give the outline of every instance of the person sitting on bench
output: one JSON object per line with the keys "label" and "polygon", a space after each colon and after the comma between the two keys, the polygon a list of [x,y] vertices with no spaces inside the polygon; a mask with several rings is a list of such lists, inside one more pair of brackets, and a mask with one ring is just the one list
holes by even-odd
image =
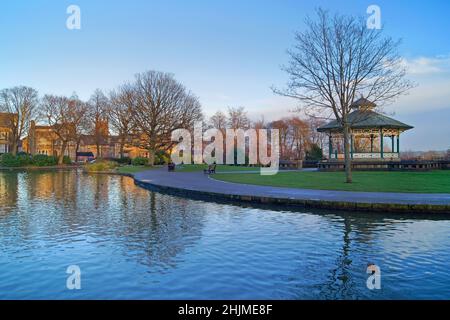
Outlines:
{"label": "person sitting on bench", "polygon": [[170,172],[175,171],[175,164],[172,162],[171,161],[168,165],[168,171]]}
{"label": "person sitting on bench", "polygon": [[204,172],[206,174],[215,174],[216,172],[216,165],[215,163],[211,165],[208,165],[208,169],[205,169]]}

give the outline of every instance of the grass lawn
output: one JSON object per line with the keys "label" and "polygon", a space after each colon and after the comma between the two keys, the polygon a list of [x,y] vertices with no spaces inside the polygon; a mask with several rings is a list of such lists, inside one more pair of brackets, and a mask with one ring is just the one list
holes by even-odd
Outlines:
{"label": "grass lawn", "polygon": [[[216,172],[220,172],[239,171],[251,171],[253,170],[256,171],[260,169],[257,167],[235,166],[227,165],[217,165],[216,170]],[[176,171],[179,172],[190,172],[203,171],[203,170],[208,168],[208,165],[204,164],[200,165],[194,164],[190,164],[192,165],[180,165],[176,167]]]}
{"label": "grass lawn", "polygon": [[353,172],[353,183],[349,184],[345,183],[345,176],[343,172],[281,172],[273,176],[262,176],[258,174],[217,174],[213,176],[216,179],[229,182],[248,184],[295,188],[312,189],[353,191],[384,192],[428,193],[450,193],[450,170],[435,170],[437,171],[425,172]]}
{"label": "grass lawn", "polygon": [[123,174],[132,174],[144,171],[151,170],[155,168],[157,168],[157,166],[153,167],[145,166],[134,166],[128,165],[130,166],[122,166],[117,168],[117,172]]}

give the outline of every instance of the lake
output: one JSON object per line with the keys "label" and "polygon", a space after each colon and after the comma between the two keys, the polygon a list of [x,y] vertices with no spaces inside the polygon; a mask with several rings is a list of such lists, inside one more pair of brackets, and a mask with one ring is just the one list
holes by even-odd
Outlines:
{"label": "lake", "polygon": [[[148,191],[136,186],[131,178],[105,175],[87,175],[79,171],[43,172],[0,172],[0,299],[450,299],[450,217],[336,212],[268,207],[249,207],[192,200]],[[375,264],[381,269],[381,289],[369,290],[366,285],[368,264]],[[68,277],[67,268],[74,265],[81,269],[81,290],[69,290],[66,285]]]}

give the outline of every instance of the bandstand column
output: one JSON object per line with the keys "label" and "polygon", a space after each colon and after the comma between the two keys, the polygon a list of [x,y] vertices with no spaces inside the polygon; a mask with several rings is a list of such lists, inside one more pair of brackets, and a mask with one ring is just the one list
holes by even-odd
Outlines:
{"label": "bandstand column", "polygon": [[384,158],[384,147],[383,134],[383,130],[381,127],[380,132],[380,150],[381,158]]}
{"label": "bandstand column", "polygon": [[351,140],[350,147],[351,158],[353,158],[354,148],[354,143],[353,134],[351,134],[350,137]]}
{"label": "bandstand column", "polygon": [[394,137],[396,136],[392,135],[391,137],[392,151],[390,152],[394,153]]}
{"label": "bandstand column", "polygon": [[329,160],[331,160],[332,152],[333,151],[332,148],[333,148],[332,141],[332,137],[330,133],[329,138]]}
{"label": "bandstand column", "polygon": [[397,152],[399,155],[400,151],[400,132],[397,136]]}
{"label": "bandstand column", "polygon": [[371,150],[370,148],[371,152],[372,154],[373,152],[373,148],[374,136],[372,133],[370,136]]}

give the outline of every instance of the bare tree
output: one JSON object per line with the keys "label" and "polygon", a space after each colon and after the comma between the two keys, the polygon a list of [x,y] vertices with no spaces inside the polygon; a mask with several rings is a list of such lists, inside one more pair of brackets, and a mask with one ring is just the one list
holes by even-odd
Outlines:
{"label": "bare tree", "polygon": [[135,85],[137,104],[133,114],[133,119],[142,133],[142,145],[149,151],[150,159],[150,164],[154,163],[155,152],[159,150],[169,150],[173,145],[171,138],[171,134],[174,130],[183,128],[188,129],[193,128],[195,122],[203,119],[200,102],[197,97],[190,93],[186,89],[181,83],[177,82],[172,74],[154,71],[149,71],[137,75]]}
{"label": "bare tree", "polygon": [[388,37],[384,37],[381,30],[368,29],[364,19],[355,17],[338,15],[332,16],[326,11],[319,9],[317,13],[317,21],[307,17],[305,30],[296,34],[296,43],[294,48],[288,52],[290,57],[290,64],[283,68],[290,77],[287,88],[283,90],[273,89],[276,93],[298,99],[302,109],[310,109],[314,112],[327,113],[334,116],[343,128],[346,177],[348,183],[352,183],[350,148],[351,125],[348,119],[348,115],[351,111],[350,105],[354,102],[356,96],[360,94],[368,99],[381,105],[385,103],[394,101],[398,96],[405,93],[412,87],[412,83],[404,79],[405,71],[401,58],[397,52],[399,41],[395,41]]}
{"label": "bare tree", "polygon": [[291,159],[299,160],[304,158],[307,149],[310,147],[312,138],[308,123],[298,117],[292,116],[294,117],[285,118],[274,121],[270,124],[270,127],[279,130],[280,142],[280,154],[281,158],[286,160]]}
{"label": "bare tree", "polygon": [[112,91],[110,95],[110,105],[108,109],[109,118],[113,131],[119,136],[120,152],[120,157],[124,158],[124,147],[130,136],[134,128],[132,119],[130,115],[132,115],[137,105],[136,94],[134,88],[130,85],[123,85],[116,91]]}
{"label": "bare tree", "polygon": [[96,147],[97,153],[97,157],[100,158],[102,157],[100,146],[106,140],[109,135],[108,128],[108,114],[109,100],[103,93],[100,89],[97,89],[91,97],[88,104],[89,108],[89,118],[91,119],[91,123],[92,127],[91,131]]}
{"label": "bare tree", "polygon": [[0,93],[0,111],[13,114],[12,116],[8,117],[9,121],[9,126],[11,129],[10,141],[11,147],[11,153],[16,156],[20,140],[27,134],[31,121],[36,116],[37,108],[39,103],[38,98],[38,92],[33,88],[22,86],[9,89],[3,89]]}
{"label": "bare tree", "polygon": [[227,117],[223,112],[219,111],[217,111],[214,115],[210,117],[209,124],[211,127],[219,130],[223,132],[226,130],[227,122]]}
{"label": "bare tree", "polygon": [[286,159],[287,155],[287,152],[289,148],[288,145],[289,128],[289,124],[287,120],[288,119],[281,119],[279,120],[273,121],[271,124],[271,128],[280,130],[279,131],[279,136],[280,142],[279,140],[280,148],[280,155],[281,159]]}
{"label": "bare tree", "polygon": [[245,111],[244,107],[238,107],[234,108],[229,106],[228,111],[228,127],[232,129],[244,129],[244,130],[249,128],[251,123],[246,111]]}
{"label": "bare tree", "polygon": [[85,124],[87,112],[87,108],[86,104],[81,102],[76,96],[69,98],[63,96],[45,95],[42,101],[42,112],[49,124],[59,140],[60,146],[60,153],[58,159],[58,164],[63,164],[63,159],[70,141],[76,142],[82,130],[82,126]]}
{"label": "bare tree", "polygon": [[291,154],[294,158],[296,160],[305,158],[307,150],[311,148],[313,136],[309,126],[307,122],[303,120],[298,117],[292,117],[287,120],[291,133],[290,146]]}
{"label": "bare tree", "polygon": [[90,112],[92,107],[87,103],[82,101],[74,94],[69,101],[73,113],[71,116],[72,124],[71,126],[72,130],[71,135],[71,139],[75,144],[75,161],[78,162],[78,154],[80,146],[82,140],[92,129],[92,121]]}
{"label": "bare tree", "polygon": [[326,125],[326,120],[315,117],[310,117],[305,121],[308,123],[309,127],[309,133],[311,137],[311,144],[314,144],[318,146],[322,149],[323,149],[326,144],[325,142],[327,137],[328,136],[324,133],[317,130],[320,127]]}
{"label": "bare tree", "polygon": [[257,120],[252,123],[252,127],[257,130],[266,129],[267,129],[267,124],[265,119],[264,116],[261,116],[259,120]]}

